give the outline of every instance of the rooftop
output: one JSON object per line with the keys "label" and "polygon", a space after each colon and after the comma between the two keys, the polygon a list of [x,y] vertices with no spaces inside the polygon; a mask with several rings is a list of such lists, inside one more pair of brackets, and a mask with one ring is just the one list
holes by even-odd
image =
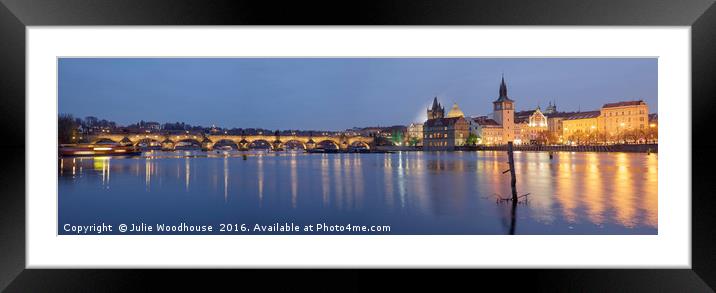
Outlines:
{"label": "rooftop", "polygon": [[602,113],[599,111],[589,111],[585,112],[579,112],[575,113],[572,115],[565,118],[565,120],[572,120],[583,119],[594,118],[598,117]]}
{"label": "rooftop", "polygon": [[425,122],[425,126],[429,127],[438,126],[448,126],[453,125],[458,121],[464,117],[453,117],[451,118],[442,118],[430,119]]}
{"label": "rooftop", "polygon": [[645,105],[646,103],[642,100],[637,100],[633,101],[625,101],[613,103],[610,103],[604,104],[602,108],[608,108],[621,107],[628,106]]}
{"label": "rooftop", "polygon": [[472,118],[475,122],[482,126],[499,126],[500,124],[496,121],[492,119],[490,119],[484,116],[479,117],[473,118]]}

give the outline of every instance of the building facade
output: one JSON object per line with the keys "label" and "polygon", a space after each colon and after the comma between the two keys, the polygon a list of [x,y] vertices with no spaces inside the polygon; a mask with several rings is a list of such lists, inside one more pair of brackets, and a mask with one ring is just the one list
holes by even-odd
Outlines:
{"label": "building facade", "polygon": [[493,118],[497,123],[501,125],[503,129],[502,134],[502,142],[505,143],[512,141],[514,141],[515,137],[514,108],[514,101],[508,97],[506,84],[503,77],[501,81],[499,92],[499,96],[493,103]]}
{"label": "building facade", "polygon": [[543,143],[546,138],[545,134],[548,130],[548,120],[546,115],[542,112],[539,106],[535,110],[515,112],[515,144],[532,144]]}
{"label": "building facade", "polygon": [[428,117],[432,117],[423,124],[423,150],[453,150],[458,146],[464,146],[469,135],[469,123],[464,117],[461,110],[455,104],[449,114],[449,117],[445,117],[444,108],[439,104],[435,97],[432,107],[427,110]]}
{"label": "building facade", "polygon": [[407,132],[408,144],[411,146],[422,146],[423,144],[423,123],[411,123],[407,128]]}
{"label": "building facade", "polygon": [[624,140],[624,136],[636,132],[644,132],[648,131],[649,123],[649,112],[648,105],[641,99],[636,101],[628,101],[604,104],[601,109],[601,115],[604,120],[604,131],[607,135],[609,141],[620,141]]}
{"label": "building facade", "polygon": [[471,118],[471,133],[475,134],[478,138],[478,144],[487,145],[495,145],[504,144],[503,139],[503,130],[502,126],[493,119],[488,118],[487,116],[478,116],[480,117]]}
{"label": "building facade", "polygon": [[571,144],[583,144],[588,143],[593,144],[605,141],[599,130],[603,128],[603,120],[600,116],[600,111],[589,111],[587,112],[578,112],[567,117],[562,120],[562,127],[563,131],[562,136],[566,143]]}

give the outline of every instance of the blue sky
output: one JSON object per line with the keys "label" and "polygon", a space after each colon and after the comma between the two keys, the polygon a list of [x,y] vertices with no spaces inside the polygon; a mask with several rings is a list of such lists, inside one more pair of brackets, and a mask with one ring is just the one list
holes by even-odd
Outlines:
{"label": "blue sky", "polygon": [[509,95],[514,99],[518,110],[528,110],[555,100],[560,111],[597,110],[603,103],[639,99],[646,100],[651,112],[657,112],[657,59],[650,58],[339,58],[63,58],[59,60],[59,112],[72,114],[79,117],[94,116],[124,125],[142,120],[164,122],[182,121],[194,125],[246,128],[342,130],[351,127],[405,125],[425,118],[425,110],[435,95],[447,110],[456,102],[467,116],[491,114],[491,102],[497,97],[501,73],[505,76]]}

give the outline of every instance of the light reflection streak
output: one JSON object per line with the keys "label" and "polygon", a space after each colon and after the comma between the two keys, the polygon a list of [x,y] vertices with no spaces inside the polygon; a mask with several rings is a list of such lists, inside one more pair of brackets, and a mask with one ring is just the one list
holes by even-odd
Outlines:
{"label": "light reflection streak", "polygon": [[341,174],[341,169],[342,171],[340,157],[338,156],[333,156],[333,178],[335,181],[335,194],[334,196],[335,200],[335,204],[338,209],[341,210],[343,209],[343,188]]}
{"label": "light reflection streak", "polygon": [[223,164],[224,186],[224,199],[226,203],[228,200],[228,180],[229,176],[228,161],[228,157],[226,156],[224,156]]}
{"label": "light reflection streak", "polygon": [[151,158],[149,157],[148,156],[145,160],[145,183],[147,190],[150,190],[151,186],[150,187],[151,181],[151,169],[152,167],[151,162]]}
{"label": "light reflection streak", "polygon": [[646,163],[647,167],[645,189],[641,192],[645,195],[643,204],[646,211],[645,225],[646,224],[652,227],[657,227],[658,223],[658,163],[657,154],[652,154],[647,156]]}
{"label": "light reflection streak", "polygon": [[577,215],[575,212],[577,205],[575,198],[575,179],[573,176],[574,166],[572,160],[574,154],[564,153],[559,153],[558,158],[557,178],[556,179],[557,191],[555,195],[562,208],[562,213],[565,220],[569,223],[573,223],[577,220]]}
{"label": "light reflection streak", "polygon": [[384,169],[383,167],[384,174],[383,179],[384,177],[385,195],[385,201],[388,206],[392,208],[394,203],[393,184],[392,172],[391,165],[391,156],[385,153],[383,163]]}
{"label": "light reflection streak", "polygon": [[189,191],[190,177],[190,165],[189,158],[187,157],[185,157],[185,187],[186,191]]}
{"label": "light reflection streak", "polygon": [[258,173],[257,171],[258,181],[258,190],[259,202],[259,206],[262,207],[263,200],[264,196],[264,179],[263,156],[258,156],[257,159],[257,167]]}
{"label": "light reflection streak", "polygon": [[297,163],[296,156],[292,154],[290,161],[289,160],[290,168],[290,173],[291,195],[291,206],[295,209],[297,204],[298,188],[297,167]]}
{"label": "light reflection streak", "polygon": [[584,182],[582,201],[587,206],[587,215],[591,222],[598,225],[602,225],[604,221],[604,192],[602,186],[603,183],[601,174],[602,172],[597,153],[585,153],[586,160]]}
{"label": "light reflection streak", "polygon": [[362,209],[363,207],[364,186],[365,184],[363,177],[363,171],[362,166],[361,155],[357,154],[353,154],[355,155],[353,162],[354,170],[354,175],[353,180],[355,180],[355,190],[354,195],[355,205],[358,210]]}
{"label": "light reflection streak", "polygon": [[616,221],[626,227],[634,227],[636,222],[634,218],[636,214],[636,210],[634,206],[634,187],[631,172],[629,169],[629,162],[628,154],[624,153],[618,153],[616,156],[616,170],[614,178],[614,188],[612,200],[613,207],[616,213]]}
{"label": "light reflection streak", "polygon": [[[493,217],[482,225],[499,224],[501,207],[493,208],[494,201],[493,192],[503,196],[509,195],[509,175],[501,173],[508,168],[505,152],[446,153],[400,152],[392,154],[299,155],[295,153],[277,156],[255,156],[257,164],[243,164],[240,170],[256,171],[257,177],[234,178],[234,193],[246,186],[252,189],[258,181],[258,201],[261,208],[265,196],[281,196],[279,201],[269,201],[287,209],[290,195],[290,207],[301,213],[312,207],[323,207],[321,211],[378,209],[391,210],[400,208],[401,212],[390,215],[397,217],[420,215],[431,217],[449,214],[453,217],[469,216],[484,222],[482,217]],[[607,233],[613,228],[637,228],[638,234],[658,227],[658,154],[604,153],[556,153],[551,161],[546,153],[520,152],[515,154],[519,194],[530,193],[529,203],[517,208],[526,211],[518,221],[533,221],[528,227],[538,225],[569,225],[571,229],[601,229]],[[60,162],[60,175],[76,178],[67,184],[85,184],[89,182],[103,188],[109,188],[110,182],[114,183],[113,189],[128,176],[135,178],[134,185],[141,190],[141,160],[144,159],[145,189],[154,193],[167,191],[165,185],[180,191],[182,184],[188,193],[192,179],[195,183],[192,192],[209,191],[212,198],[217,199],[222,195],[217,183],[221,166],[217,158],[208,161],[196,160],[193,180],[191,176],[192,158],[155,154],[129,160],[113,157],[63,158]],[[228,202],[230,174],[229,156],[223,156],[223,197]],[[270,168],[266,174],[264,165],[286,160],[289,155],[288,168]],[[298,165],[305,156],[311,156],[309,166],[298,173]],[[181,158],[184,158],[184,176],[181,176]],[[268,190],[264,190],[266,180],[271,183]],[[298,192],[303,203],[298,207]],[[91,172],[82,173],[82,167]]]}
{"label": "light reflection streak", "polygon": [[406,203],[406,194],[405,179],[406,181],[405,175],[405,171],[403,168],[403,152],[399,152],[398,155],[398,162],[397,175],[399,195],[402,209],[405,209]]}
{"label": "light reflection streak", "polygon": [[328,159],[327,158],[327,154],[322,154],[321,160],[322,194],[322,201],[324,207],[329,207],[330,201],[329,193],[330,191],[330,179],[328,171],[329,167]]}

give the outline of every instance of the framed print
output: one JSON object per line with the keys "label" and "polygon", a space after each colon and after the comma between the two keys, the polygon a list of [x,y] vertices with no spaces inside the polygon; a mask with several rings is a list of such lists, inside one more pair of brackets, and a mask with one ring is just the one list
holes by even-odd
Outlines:
{"label": "framed print", "polygon": [[[227,275],[239,282],[284,280],[287,286],[308,279],[339,286],[384,277],[371,270],[322,270],[326,269],[407,268],[476,268],[485,280],[525,279],[550,289],[587,290],[711,291],[715,283],[710,186],[711,144],[706,128],[711,102],[716,11],[711,2],[598,3],[458,3],[342,4],[338,14],[320,14],[311,6],[268,7],[244,3],[196,6],[187,1],[135,6],[114,2],[86,5],[74,1],[40,5],[7,1],[2,9],[3,50],[4,146],[9,164],[3,172],[2,288],[13,291],[166,289],[166,278],[209,279]],[[175,268],[299,268],[312,270],[235,272],[141,270]],[[422,280],[455,272],[409,272]],[[196,289],[206,290],[206,282],[196,282]]]}

